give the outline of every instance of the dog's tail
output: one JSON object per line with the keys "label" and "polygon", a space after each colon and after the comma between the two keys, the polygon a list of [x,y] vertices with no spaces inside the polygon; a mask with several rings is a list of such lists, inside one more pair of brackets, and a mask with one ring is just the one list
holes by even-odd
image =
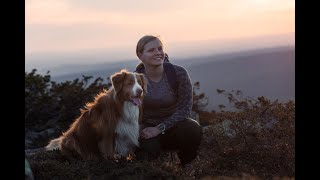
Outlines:
{"label": "dog's tail", "polygon": [[50,141],[48,145],[45,147],[47,151],[53,150],[56,149],[61,150],[61,145],[62,137],[60,137],[55,139],[54,139]]}

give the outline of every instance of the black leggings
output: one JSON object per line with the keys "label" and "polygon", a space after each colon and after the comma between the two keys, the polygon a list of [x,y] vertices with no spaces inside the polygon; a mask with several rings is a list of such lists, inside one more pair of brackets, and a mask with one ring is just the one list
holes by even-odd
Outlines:
{"label": "black leggings", "polygon": [[179,122],[173,127],[166,131],[165,134],[161,134],[153,138],[147,139],[140,139],[140,149],[147,152],[158,152],[162,150],[178,150],[178,156],[182,166],[190,162],[196,157],[198,148],[200,144],[202,136],[202,129],[199,123],[194,120],[188,117],[186,120]]}

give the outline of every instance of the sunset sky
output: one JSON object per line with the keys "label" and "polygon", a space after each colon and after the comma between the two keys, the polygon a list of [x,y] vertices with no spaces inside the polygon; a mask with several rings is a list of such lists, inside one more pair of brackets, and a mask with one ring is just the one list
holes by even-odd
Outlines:
{"label": "sunset sky", "polygon": [[58,54],[63,53],[92,52],[96,50],[105,50],[108,52],[117,49],[117,52],[127,52],[128,56],[135,56],[134,52],[136,44],[140,37],[146,34],[160,35],[168,49],[174,49],[178,47],[183,47],[190,43],[197,47],[195,42],[208,41],[215,41],[222,44],[224,41],[249,38],[253,39],[260,37],[284,37],[282,43],[294,43],[295,19],[295,0],[196,0],[162,0],[158,1],[146,0],[26,0],[25,29],[25,47],[26,57],[32,55],[50,53]]}

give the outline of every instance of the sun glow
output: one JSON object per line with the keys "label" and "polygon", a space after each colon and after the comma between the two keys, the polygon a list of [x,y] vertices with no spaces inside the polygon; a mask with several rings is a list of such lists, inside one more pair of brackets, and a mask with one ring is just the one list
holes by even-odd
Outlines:
{"label": "sun glow", "polygon": [[133,47],[137,39],[143,35],[148,34],[154,34],[162,36],[168,42],[177,42],[224,39],[252,37],[276,34],[284,34],[294,32],[294,0],[203,0],[199,1],[187,0],[163,0],[159,3],[154,4],[146,0],[140,0],[132,2],[128,0],[124,1],[96,1],[92,2],[71,0],[70,1],[48,0],[35,1],[35,0],[26,1],[26,53],[44,52],[53,51],[51,52],[75,51],[98,48],[129,47]]}

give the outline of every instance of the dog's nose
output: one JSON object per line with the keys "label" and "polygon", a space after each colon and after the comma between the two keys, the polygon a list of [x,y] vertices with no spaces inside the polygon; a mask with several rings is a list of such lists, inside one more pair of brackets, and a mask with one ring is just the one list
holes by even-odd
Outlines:
{"label": "dog's nose", "polygon": [[137,96],[141,96],[143,91],[141,90],[143,89],[137,89],[136,94],[137,92]]}

